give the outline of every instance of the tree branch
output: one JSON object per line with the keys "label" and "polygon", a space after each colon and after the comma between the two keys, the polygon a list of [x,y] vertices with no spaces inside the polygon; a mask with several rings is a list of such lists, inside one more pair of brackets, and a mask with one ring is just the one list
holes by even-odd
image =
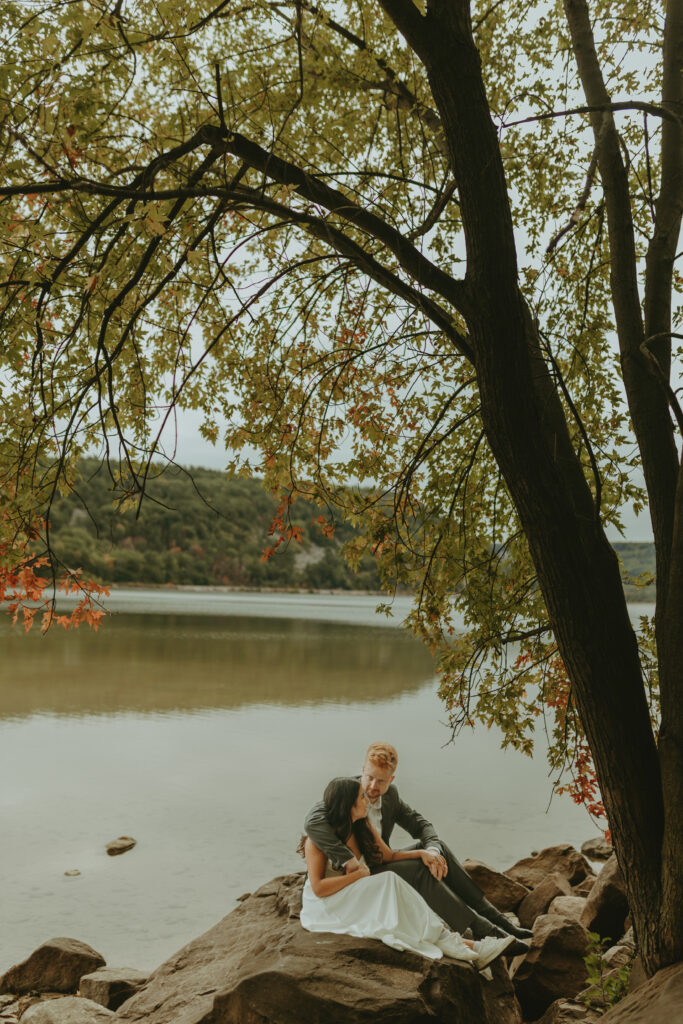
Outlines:
{"label": "tree branch", "polygon": [[638,101],[621,101],[617,102],[594,103],[564,110],[547,112],[543,114],[535,115],[515,121],[501,123],[501,129],[549,119],[585,113],[597,113],[607,111],[613,112],[623,110],[639,110],[652,114],[683,128],[683,119],[674,112],[662,106],[650,103]]}
{"label": "tree branch", "polygon": [[455,279],[432,263],[402,234],[375,214],[358,206],[351,198],[324,183],[299,167],[274,155],[240,134],[233,132],[226,134],[211,125],[204,128],[208,142],[217,149],[221,149],[237,157],[275,181],[292,188],[301,196],[335,214],[382,243],[397,259],[401,267],[423,286],[438,293],[466,317],[469,308],[464,283]]}

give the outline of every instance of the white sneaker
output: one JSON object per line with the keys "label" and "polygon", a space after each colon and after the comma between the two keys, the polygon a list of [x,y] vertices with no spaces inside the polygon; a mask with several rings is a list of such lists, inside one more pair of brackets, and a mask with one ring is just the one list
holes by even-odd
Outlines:
{"label": "white sneaker", "polygon": [[494,936],[487,936],[475,944],[476,959],[472,962],[480,971],[502,954],[515,940],[514,936],[510,935],[503,938],[497,938]]}
{"label": "white sneaker", "polygon": [[445,930],[437,941],[437,944],[446,955],[454,959],[462,961],[470,962],[477,966],[478,957],[478,953],[465,942],[459,933]]}

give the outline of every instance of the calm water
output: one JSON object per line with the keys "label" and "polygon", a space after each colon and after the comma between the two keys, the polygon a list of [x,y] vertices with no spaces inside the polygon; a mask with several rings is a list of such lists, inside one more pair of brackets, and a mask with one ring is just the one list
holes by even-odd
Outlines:
{"label": "calm water", "polygon": [[[462,857],[475,856],[503,869],[533,848],[561,841],[581,842],[595,831],[584,812],[565,799],[548,804],[550,789],[541,753],[534,761],[498,748],[498,736],[482,729],[462,735],[452,746],[435,693],[432,661],[418,642],[373,614],[375,598],[120,592],[109,603],[118,610],[101,631],[20,635],[0,620],[0,973],[53,935],[68,935],[93,944],[111,964],[151,969],[234,907],[234,898],[277,874],[302,867],[294,851],[305,813],[331,776],[359,771],[367,743],[382,737],[393,741],[400,752],[399,780],[403,797],[429,816]],[[122,834],[135,836],[139,845],[130,853],[109,859],[104,844]],[[407,610],[407,602],[399,602],[394,626]]]}

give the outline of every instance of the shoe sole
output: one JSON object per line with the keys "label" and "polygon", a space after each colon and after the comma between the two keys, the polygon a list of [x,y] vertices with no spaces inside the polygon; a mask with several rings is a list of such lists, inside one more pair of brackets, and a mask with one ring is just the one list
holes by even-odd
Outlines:
{"label": "shoe sole", "polygon": [[480,970],[486,967],[500,956],[504,954],[506,950],[515,940],[515,936],[509,936],[509,941],[506,941],[504,945],[495,950],[492,950],[488,955],[479,958],[475,965],[479,971]]}

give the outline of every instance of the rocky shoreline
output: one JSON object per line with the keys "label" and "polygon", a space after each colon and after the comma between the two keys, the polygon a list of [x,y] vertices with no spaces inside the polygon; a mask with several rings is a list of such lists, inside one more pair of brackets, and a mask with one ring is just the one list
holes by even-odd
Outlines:
{"label": "rocky shoreline", "polygon": [[[683,1023],[683,964],[673,965],[647,981],[636,956],[624,886],[614,855],[604,843],[600,846],[584,844],[580,853],[568,844],[546,848],[499,872],[476,860],[464,864],[492,904],[533,931],[529,953],[508,963],[502,958],[494,963],[492,980],[482,977],[471,965],[451,960],[430,961],[414,954],[402,953],[373,940],[303,931],[299,919],[303,873],[279,877],[242,898],[240,905],[214,927],[176,953],[149,976],[133,969],[107,966],[101,954],[77,939],[53,938],[0,977],[0,1024],[137,1024],[382,1024],[532,1024],[627,1024]],[[606,950],[594,956],[591,974],[584,959],[592,948],[589,932],[599,935]],[[612,1008],[608,1007],[616,983],[629,993]],[[608,857],[597,874],[584,854],[593,859]]]}

